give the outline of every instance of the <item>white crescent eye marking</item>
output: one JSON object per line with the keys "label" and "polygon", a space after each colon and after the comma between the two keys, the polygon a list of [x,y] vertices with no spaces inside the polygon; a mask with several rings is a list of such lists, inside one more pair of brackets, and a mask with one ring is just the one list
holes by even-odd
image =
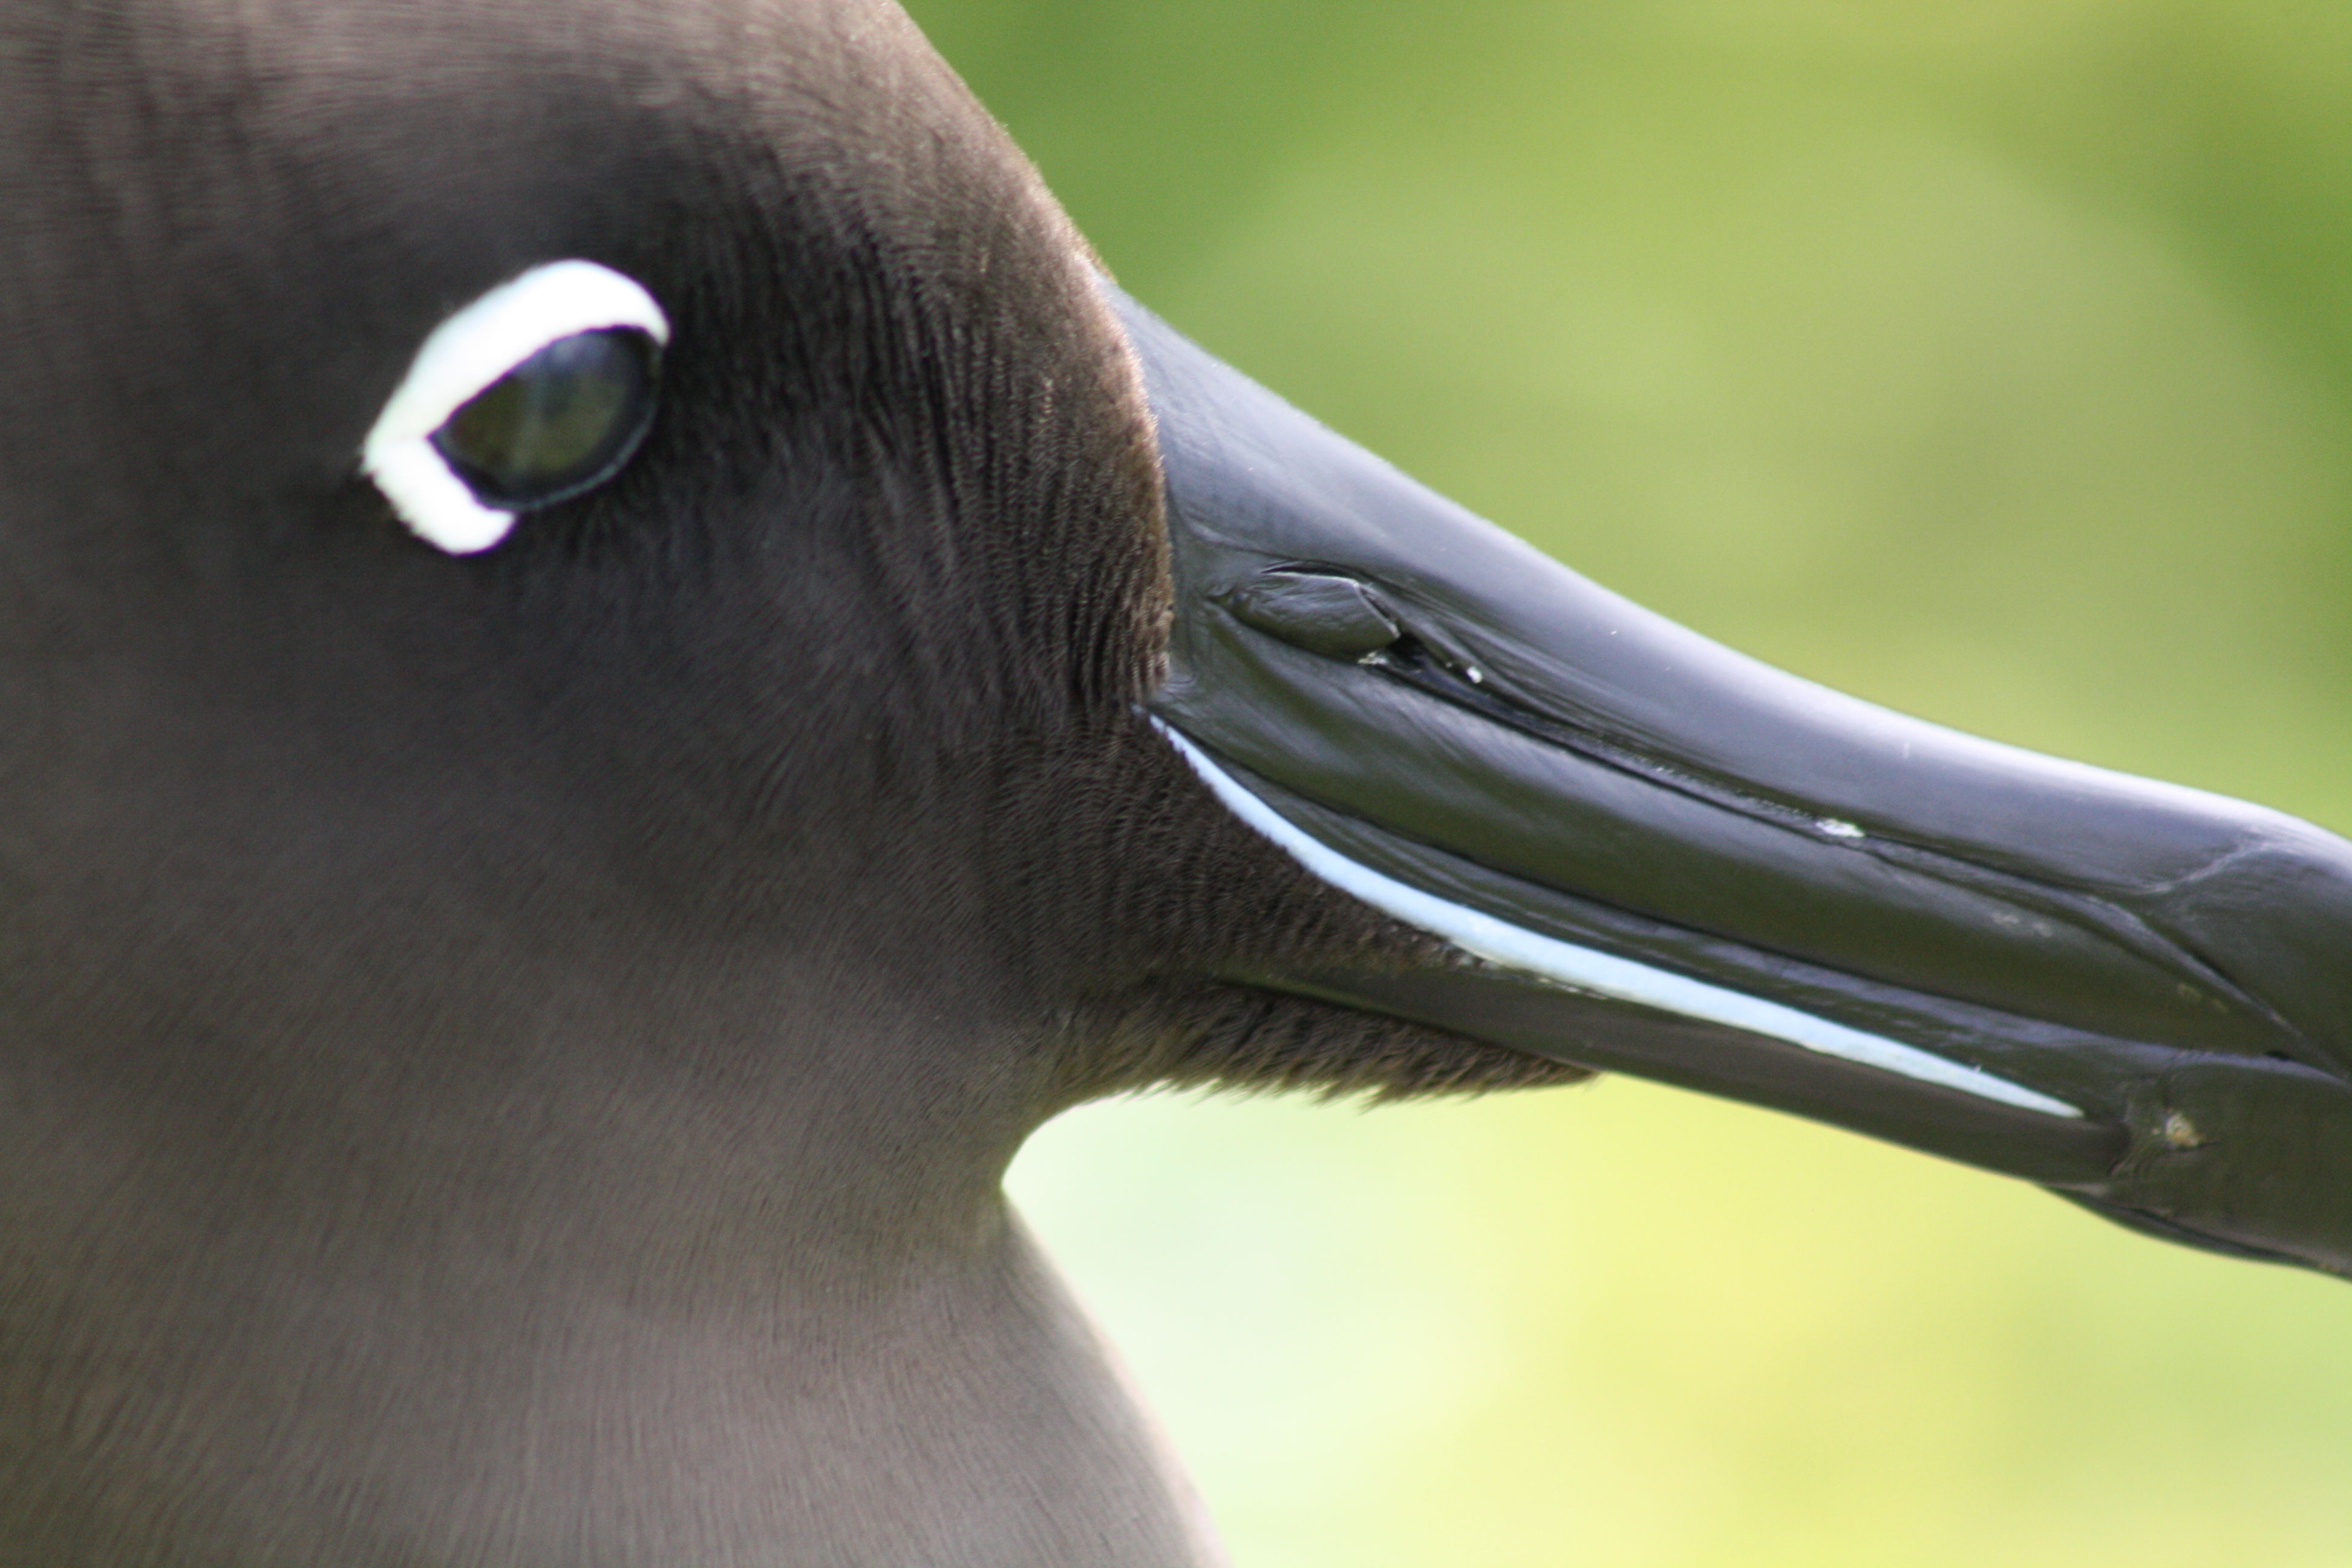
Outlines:
{"label": "white crescent eye marking", "polygon": [[599,329],[635,328],[665,346],[670,335],[667,316],[647,291],[633,279],[592,261],[570,259],[540,265],[491,289],[443,321],[428,335],[362,446],[361,466],[415,534],[450,554],[484,551],[506,537],[516,513],[484,504],[436,449],[430,438],[457,410],[530,356],[558,340]]}

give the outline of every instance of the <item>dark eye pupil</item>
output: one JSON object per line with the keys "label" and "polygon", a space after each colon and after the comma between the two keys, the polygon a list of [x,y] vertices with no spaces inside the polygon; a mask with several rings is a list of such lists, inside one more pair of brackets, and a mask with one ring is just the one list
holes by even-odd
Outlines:
{"label": "dark eye pupil", "polygon": [[576,495],[608,479],[628,459],[646,432],[654,412],[659,368],[658,347],[646,332],[617,328],[582,332],[547,344],[458,409],[431,437],[436,447],[485,503],[519,510],[545,506]]}

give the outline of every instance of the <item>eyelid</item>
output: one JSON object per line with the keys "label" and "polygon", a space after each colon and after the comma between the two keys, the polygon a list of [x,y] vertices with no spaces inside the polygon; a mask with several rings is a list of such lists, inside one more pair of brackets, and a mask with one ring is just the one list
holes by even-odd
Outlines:
{"label": "eyelid", "polygon": [[592,261],[570,259],[540,265],[489,290],[446,319],[428,335],[362,446],[361,466],[415,533],[450,554],[474,553],[498,543],[513,525],[515,513],[480,501],[431,444],[430,437],[456,411],[541,349],[561,339],[600,329],[635,328],[665,346],[670,336],[667,317],[648,292],[633,279]]}

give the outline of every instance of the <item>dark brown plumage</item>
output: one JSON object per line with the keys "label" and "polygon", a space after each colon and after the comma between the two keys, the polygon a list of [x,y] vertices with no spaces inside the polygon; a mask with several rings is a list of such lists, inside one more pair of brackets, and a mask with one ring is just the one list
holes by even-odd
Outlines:
{"label": "dark brown plumage", "polygon": [[[2271,812],[1987,745],[1780,676],[1609,595],[1315,425],[1118,294],[1008,140],[885,0],[25,0],[0,14],[0,1553],[5,1568],[519,1568],[585,1563],[1202,1568],[1221,1556],[1180,1474],[1004,1204],[1000,1177],[1024,1137],[1068,1104],[1159,1083],[1392,1097],[1573,1081],[1597,1062],[1811,1115],[2053,1186],[2132,1226],[2222,1250],[2352,1274],[2352,844]],[[635,457],[509,515],[429,456],[454,413],[588,332],[633,332]],[[404,449],[490,533],[436,531],[396,474]],[[499,300],[557,312],[494,354],[456,330]],[[635,314],[577,319],[570,288],[619,289]]]}
{"label": "dark brown plumage", "polygon": [[[1433,944],[1318,885],[1214,803],[1136,710],[1158,678],[1169,592],[1156,459],[1137,375],[1079,242],[1025,163],[898,13],[877,0],[239,5],[225,0],[28,0],[0,21],[0,1561],[15,1565],[737,1563],[1176,1565],[1215,1559],[1186,1492],[1003,1206],[997,1178],[1024,1134],[1068,1102],[1159,1081],[1403,1094],[1575,1079],[1576,1068],[1213,978],[1236,957],[1380,966],[1427,959]],[[488,287],[547,257],[586,257],[643,281],[676,326],[659,421],[626,472],[480,557],[449,558],[411,538],[353,465],[362,437],[427,330]]]}

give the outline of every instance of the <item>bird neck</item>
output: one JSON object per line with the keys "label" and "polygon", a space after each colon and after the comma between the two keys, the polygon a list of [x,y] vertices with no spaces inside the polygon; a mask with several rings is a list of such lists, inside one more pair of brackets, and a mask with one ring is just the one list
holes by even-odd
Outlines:
{"label": "bird neck", "polygon": [[0,1561],[14,1563],[985,1563],[1192,1568],[1215,1559],[1188,1494],[1094,1338],[1004,1206],[997,1180],[1031,1117],[1013,1042],[980,999],[932,987],[921,1006],[877,1003],[897,989],[839,969],[733,985],[727,963],[701,963],[691,1038],[667,1028],[680,998],[628,985],[636,959],[566,954],[564,984],[502,984],[494,1017],[451,993],[341,997],[334,1038],[237,1034],[228,1013],[199,1005],[167,1016],[148,998],[81,999],[68,1037],[57,1017],[23,1017],[0,1071]]}

